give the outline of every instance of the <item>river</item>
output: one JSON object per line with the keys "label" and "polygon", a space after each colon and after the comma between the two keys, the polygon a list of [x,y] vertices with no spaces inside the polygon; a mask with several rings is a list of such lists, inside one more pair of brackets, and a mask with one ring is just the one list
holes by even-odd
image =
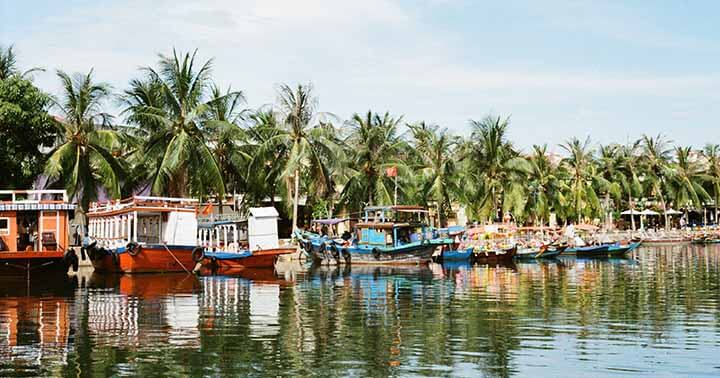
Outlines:
{"label": "river", "polygon": [[265,270],[248,271],[241,277],[197,277],[185,274],[104,276],[85,272],[73,277],[35,277],[30,280],[0,277],[0,376],[336,376],[547,376],[551,377],[602,376],[720,376],[720,247],[680,245],[659,247],[641,247],[625,259],[587,260],[568,258],[539,263],[520,263],[510,266],[431,265],[424,267],[311,267],[284,265],[276,272]]}

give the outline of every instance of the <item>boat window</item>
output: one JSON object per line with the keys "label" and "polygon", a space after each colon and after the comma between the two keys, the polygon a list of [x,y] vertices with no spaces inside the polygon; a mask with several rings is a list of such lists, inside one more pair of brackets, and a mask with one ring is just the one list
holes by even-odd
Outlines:
{"label": "boat window", "polygon": [[10,222],[9,218],[0,218],[0,235],[9,235],[10,233]]}

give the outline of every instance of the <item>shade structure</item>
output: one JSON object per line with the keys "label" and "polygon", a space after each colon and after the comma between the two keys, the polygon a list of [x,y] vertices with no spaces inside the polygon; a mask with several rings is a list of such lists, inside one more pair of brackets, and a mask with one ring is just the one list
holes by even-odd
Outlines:
{"label": "shade structure", "polygon": [[629,209],[622,212],[621,211],[621,215],[640,215],[641,213],[642,212],[633,209]]}
{"label": "shade structure", "polygon": [[684,213],[681,211],[676,210],[671,208],[672,209],[667,209],[665,212],[665,214],[672,215],[679,215]]}
{"label": "shade structure", "polygon": [[649,216],[647,215],[654,216],[659,215],[661,214],[657,212],[649,209],[646,209],[642,211],[638,214]]}

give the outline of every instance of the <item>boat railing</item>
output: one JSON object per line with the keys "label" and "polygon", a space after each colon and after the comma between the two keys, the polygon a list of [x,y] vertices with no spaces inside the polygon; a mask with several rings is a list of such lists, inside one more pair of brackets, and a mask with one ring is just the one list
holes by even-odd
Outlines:
{"label": "boat railing", "polygon": [[[62,190],[48,189],[46,190],[0,190],[0,203],[34,204],[43,202],[48,203],[68,203],[67,190]],[[49,200],[43,200],[44,195],[53,198]]]}
{"label": "boat railing", "polygon": [[101,203],[102,202],[92,203],[90,207],[90,212],[102,212],[120,210],[140,206],[148,206],[172,208],[196,208],[200,200],[187,198],[147,196],[134,196],[120,200],[113,200]]}

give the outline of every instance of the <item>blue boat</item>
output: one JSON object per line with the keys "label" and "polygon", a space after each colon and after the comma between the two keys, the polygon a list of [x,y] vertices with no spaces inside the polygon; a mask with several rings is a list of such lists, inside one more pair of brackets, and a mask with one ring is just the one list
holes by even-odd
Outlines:
{"label": "blue boat", "polygon": [[365,208],[363,217],[355,226],[355,232],[350,240],[334,239],[316,234],[306,232],[296,234],[304,249],[316,262],[325,263],[380,264],[416,264],[429,262],[434,251],[438,248],[452,244],[453,240],[449,238],[439,237],[433,229],[427,226],[427,210],[418,206],[375,206]]}
{"label": "blue boat", "polygon": [[566,254],[574,254],[580,257],[607,257],[608,255],[609,245],[606,244],[602,245],[594,245],[590,246],[580,247],[567,248],[565,251]]}
{"label": "blue boat", "polygon": [[624,255],[634,250],[640,246],[642,242],[636,242],[626,245],[621,245],[618,243],[610,245],[608,249],[608,255],[613,256],[617,256]]}
{"label": "blue boat", "polygon": [[442,251],[441,258],[443,262],[456,261],[469,261],[472,256],[473,252],[472,247],[464,250],[452,250]]}

